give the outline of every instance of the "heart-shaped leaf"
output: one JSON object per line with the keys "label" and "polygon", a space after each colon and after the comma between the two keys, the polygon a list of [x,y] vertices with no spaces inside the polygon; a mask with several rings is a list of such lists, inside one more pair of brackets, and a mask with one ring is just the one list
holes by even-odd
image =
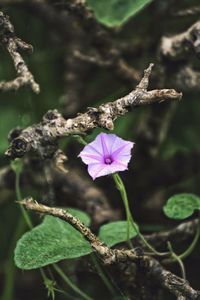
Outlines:
{"label": "heart-shaped leaf", "polygon": [[148,4],[153,0],[98,0],[87,0],[87,2],[94,12],[95,15],[98,21],[108,26],[118,26],[122,24],[127,21],[130,17],[134,15],[144,8],[147,4]]}
{"label": "heart-shaped leaf", "polygon": [[[99,236],[100,240],[101,240],[110,247],[115,245],[116,244],[123,242],[127,240],[127,222],[125,221],[116,221],[104,225],[100,227]],[[131,238],[137,235],[137,233],[134,228],[130,225],[130,238]]]}
{"label": "heart-shaped leaf", "polygon": [[[33,269],[42,267],[59,261],[65,259],[70,259],[75,258],[89,254],[92,250],[90,245],[79,232],[66,222],[55,217],[51,216],[46,216],[41,224],[30,231],[24,234],[17,244],[15,251],[15,263],[19,268],[24,269]],[[80,219],[84,224],[88,226],[90,222],[90,217],[81,211],[73,209],[67,209],[70,213]]]}
{"label": "heart-shaped leaf", "polygon": [[193,194],[189,194],[186,193],[182,194],[177,194],[168,199],[168,200],[166,204],[163,209],[166,216],[173,219],[184,219],[192,215],[195,210],[200,210],[200,197],[197,196]]}

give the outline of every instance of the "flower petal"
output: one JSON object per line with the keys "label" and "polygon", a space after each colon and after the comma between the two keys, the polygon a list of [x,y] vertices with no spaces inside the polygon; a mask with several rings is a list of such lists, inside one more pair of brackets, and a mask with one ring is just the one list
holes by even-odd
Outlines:
{"label": "flower petal", "polygon": [[88,165],[88,171],[89,175],[93,178],[93,180],[97,178],[98,177],[104,176],[109,174],[111,173],[110,170],[110,165],[94,163],[95,164],[92,164]]}
{"label": "flower petal", "polygon": [[[117,172],[126,170],[128,168],[128,164],[131,158],[131,150],[134,144],[134,143],[124,140],[118,137],[114,134],[100,133],[93,142],[85,146],[83,150],[79,155],[85,164],[86,163],[88,166],[88,171],[93,180],[98,177],[103,176]],[[109,163],[106,163],[106,159],[109,159]]]}
{"label": "flower petal", "polygon": [[125,141],[120,138],[117,138],[117,139],[114,144],[112,148],[112,152],[111,154],[114,160],[116,158],[120,155],[130,155],[131,153],[131,149],[133,148],[134,144],[133,142]]}
{"label": "flower petal", "polygon": [[87,149],[87,150],[92,152],[93,154],[97,154],[103,156],[104,152],[103,153],[102,142],[102,138],[101,140],[102,133],[100,134],[96,137],[94,141],[85,146],[84,150]]}
{"label": "flower petal", "polygon": [[102,163],[103,163],[103,159],[102,156],[101,156],[97,154],[97,155],[91,153],[85,152],[88,150],[83,150],[79,155],[80,158],[81,156],[82,161],[86,164],[99,163],[97,162]]}
{"label": "flower petal", "polygon": [[116,158],[115,157],[115,162],[121,164],[128,166],[129,161],[130,163],[131,155],[121,155],[119,156]]}
{"label": "flower petal", "polygon": [[116,161],[111,165],[111,169],[112,173],[113,173],[126,170],[128,169],[128,165],[124,163],[117,161]]}
{"label": "flower petal", "polygon": [[107,134],[102,133],[102,134],[99,135],[101,139],[101,145],[104,157],[104,158],[109,156],[110,155],[110,151],[108,150],[111,150],[107,147],[107,143],[108,141]]}
{"label": "flower petal", "polygon": [[120,162],[115,162],[109,165],[104,164],[100,164],[96,163],[88,165],[88,172],[89,174],[93,179],[94,180],[99,177],[115,173],[121,171],[127,170],[128,169],[127,165]]}
{"label": "flower petal", "polygon": [[[111,153],[111,149],[115,141],[118,137],[114,134],[111,134],[101,133],[95,138],[96,139],[85,147],[90,146],[93,150],[94,151],[104,156],[109,156]],[[123,141],[122,138],[121,140]]]}

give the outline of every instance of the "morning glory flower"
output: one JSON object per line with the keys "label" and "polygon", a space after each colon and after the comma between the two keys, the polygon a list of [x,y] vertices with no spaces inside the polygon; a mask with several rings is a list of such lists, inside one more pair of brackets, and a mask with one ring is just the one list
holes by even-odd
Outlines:
{"label": "morning glory flower", "polygon": [[131,158],[131,149],[133,148],[134,142],[126,141],[113,134],[100,133],[94,141],[85,146],[79,155],[84,163],[88,165],[88,171],[89,175],[93,178],[93,180],[99,177],[118,172],[119,171],[123,171],[128,169],[128,164]]}

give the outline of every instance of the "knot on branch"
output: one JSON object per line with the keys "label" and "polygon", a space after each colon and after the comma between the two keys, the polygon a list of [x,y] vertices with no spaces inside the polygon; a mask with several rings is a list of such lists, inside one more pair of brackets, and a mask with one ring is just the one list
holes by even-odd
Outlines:
{"label": "knot on branch", "polygon": [[112,130],[114,129],[113,116],[113,111],[112,106],[109,102],[108,104],[102,105],[100,106],[98,112],[99,110],[99,116],[98,123],[100,127],[110,130]]}
{"label": "knot on branch", "polygon": [[23,138],[16,138],[12,140],[10,148],[4,153],[12,159],[16,158],[20,158],[24,156],[25,154],[25,153],[29,152],[30,148],[31,148],[29,143]]}

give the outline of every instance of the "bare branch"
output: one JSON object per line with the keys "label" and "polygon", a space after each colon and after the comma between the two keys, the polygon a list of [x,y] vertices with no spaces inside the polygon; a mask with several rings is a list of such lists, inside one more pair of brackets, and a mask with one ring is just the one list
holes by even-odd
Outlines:
{"label": "bare branch", "polygon": [[194,6],[189,8],[181,10],[178,11],[173,13],[173,16],[177,16],[181,17],[190,16],[198,14],[200,14],[200,6]]}
{"label": "bare branch", "polygon": [[92,64],[102,67],[110,67],[111,65],[111,61],[109,60],[105,61],[107,60],[102,60],[101,57],[100,57],[96,55],[90,55],[81,53],[79,50],[77,50],[73,52],[74,57],[75,57],[81,60],[89,63]]}
{"label": "bare branch", "polygon": [[76,168],[68,168],[68,174],[61,173],[63,172],[58,172],[51,170],[53,177],[53,186],[56,186],[58,191],[57,195],[58,195],[59,199],[66,198],[67,195],[72,197],[67,197],[73,199],[73,205],[80,208],[88,213],[91,217],[93,221],[93,226],[97,227],[100,224],[104,223],[108,221],[113,221],[119,219],[120,215],[119,211],[111,207],[109,202],[104,192],[85,176]]}
{"label": "bare branch", "polygon": [[[65,160],[63,153],[58,150],[51,161],[37,162],[37,166],[29,157],[24,161],[25,166],[21,175],[21,187],[31,185],[42,192],[41,193],[43,198],[49,205],[50,195],[47,199],[48,192],[54,190],[53,199],[57,198],[58,203],[63,203],[63,199],[65,199],[65,205],[76,207],[85,211],[91,216],[93,228],[97,228],[100,224],[110,221],[116,220],[120,218],[120,211],[111,207],[108,199],[103,191],[90,180],[80,172],[80,170],[69,167],[63,164],[63,160]],[[9,165],[0,169],[0,188],[3,193],[4,188],[11,193],[14,193],[15,189],[15,174]],[[8,201],[12,201],[14,197],[0,197],[0,206]],[[49,167],[47,175],[45,170],[46,164]],[[32,167],[34,163],[35,168]]]}
{"label": "bare branch", "polygon": [[176,73],[174,75],[174,80],[176,83],[177,88],[179,88],[184,91],[192,90],[195,91],[199,91],[200,89],[200,72],[196,70],[195,70],[189,65],[184,65],[186,66],[181,66],[180,70]]}
{"label": "bare branch", "polygon": [[41,123],[34,125],[23,130],[18,136],[13,139],[11,137],[11,144],[6,154],[12,158],[21,157],[31,150],[33,150],[43,157],[52,157],[59,146],[57,143],[60,137],[78,134],[84,134],[98,127],[104,128],[110,130],[114,130],[114,121],[120,116],[124,115],[134,107],[155,103],[156,102],[181,100],[182,93],[179,93],[172,89],[164,89],[147,91],[148,79],[152,65],[145,72],[144,76],[136,89],[127,95],[112,102],[101,105],[97,108],[91,108],[85,113],[79,114],[74,118],[65,120],[60,113],[55,110],[54,111],[50,111],[45,114]]}
{"label": "bare branch", "polygon": [[154,65],[155,64],[151,63],[148,68],[144,71],[144,75],[140,82],[136,87],[136,89],[147,90],[147,89],[149,85],[149,79]]}
{"label": "bare branch", "polygon": [[185,57],[186,54],[192,49],[195,53],[197,57],[200,57],[200,21],[197,21],[197,22],[184,32],[180,34],[174,35],[176,36],[167,37],[163,37],[161,41],[160,50],[163,55],[169,58],[174,60],[178,60],[181,58]]}
{"label": "bare branch", "polygon": [[33,49],[31,45],[26,43],[17,37],[15,36],[14,27],[10,22],[9,17],[0,12],[0,31],[1,29],[0,40],[1,44],[5,47],[9,53],[13,61],[17,74],[17,78],[11,81],[4,81],[0,82],[0,91],[17,90],[21,87],[26,85],[30,86],[35,93],[39,93],[40,89],[38,84],[35,81],[33,76],[30,72],[24,60],[19,52],[22,51],[29,51],[29,53]]}
{"label": "bare branch", "polygon": [[[109,33],[109,31],[96,21],[96,19],[93,14],[93,13],[83,0],[68,0],[63,3],[62,0],[62,7],[74,17],[76,17],[81,23],[81,27],[87,34],[89,29],[90,31],[91,43],[96,50],[100,57],[100,61],[104,61],[109,62],[109,67],[115,75],[125,82],[132,85],[140,79],[140,72],[139,72],[131,66],[129,66],[122,56],[112,37]],[[63,13],[59,13],[59,11],[54,9],[50,4],[43,0],[28,0],[30,1],[22,0],[0,0],[0,4],[7,5],[11,4],[23,6],[24,8],[28,9],[32,12],[37,11],[37,15],[41,17],[47,21],[53,28],[53,30],[57,30],[58,34],[64,36],[65,38],[63,42],[68,44],[69,36],[71,35],[71,31],[68,28],[68,19],[65,14],[63,18]],[[97,65],[108,67],[107,63],[103,65],[96,60]],[[66,32],[67,34],[67,40],[66,37]]]}
{"label": "bare branch", "polygon": [[[140,73],[132,67],[128,65],[122,56],[120,50],[116,47],[115,43],[107,30],[100,24],[96,20],[91,9],[86,5],[85,1],[79,0],[66,0],[65,3],[65,8],[81,21],[82,28],[87,32],[90,30],[91,41],[93,46],[101,57],[99,62],[98,60],[89,59],[89,61],[97,64],[98,65],[111,68],[114,74],[115,74],[121,79],[127,82],[132,85],[134,81],[138,81],[140,77]],[[100,62],[105,61],[107,63],[103,64]],[[83,58],[87,58],[90,56],[88,55]]]}
{"label": "bare branch", "polygon": [[168,271],[164,269],[160,263],[152,257],[139,255],[133,250],[125,250],[111,249],[98,239],[98,237],[93,234],[90,229],[83,224],[78,219],[74,217],[69,213],[62,209],[56,208],[51,208],[47,206],[42,205],[38,203],[31,198],[29,198],[19,202],[29,209],[41,214],[46,214],[54,216],[59,218],[69,223],[81,233],[87,240],[91,245],[94,250],[100,257],[104,264],[113,264],[124,263],[128,261],[134,262],[144,269],[150,278],[158,283],[173,294],[180,298],[180,297],[184,297],[189,300],[200,300],[200,291],[197,291],[192,288],[187,281],[182,279]]}
{"label": "bare branch", "polygon": [[198,219],[194,219],[180,224],[176,227],[167,231],[163,231],[150,234],[145,236],[146,239],[152,244],[157,247],[159,247],[165,245],[167,241],[174,241],[180,243],[189,239],[193,237],[196,231],[198,222]]}
{"label": "bare branch", "polygon": [[111,250],[93,234],[90,229],[83,224],[80,220],[73,216],[65,210],[58,208],[50,207],[40,204],[32,199],[31,197],[20,202],[22,204],[29,210],[33,210],[41,214],[46,214],[54,216],[59,218],[68,222],[80,232],[88,241],[91,245],[93,249],[97,251],[100,255],[104,256],[105,253],[110,251]]}

